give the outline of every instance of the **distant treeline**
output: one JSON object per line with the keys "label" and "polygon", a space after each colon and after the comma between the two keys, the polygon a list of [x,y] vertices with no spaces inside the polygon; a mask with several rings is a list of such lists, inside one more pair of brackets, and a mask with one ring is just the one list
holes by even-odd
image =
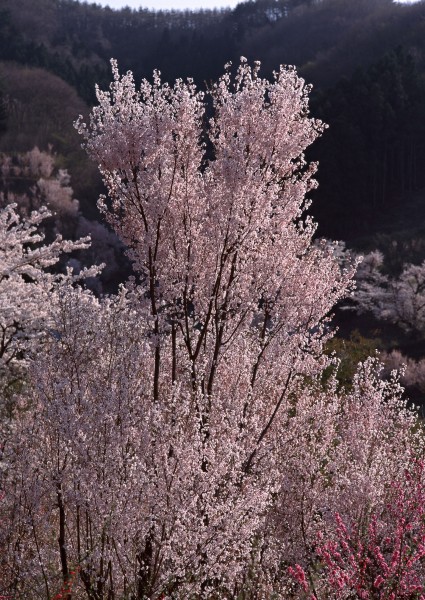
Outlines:
{"label": "distant treeline", "polygon": [[[159,68],[165,80],[191,76],[201,85],[206,85],[220,74],[228,60],[238,61],[240,55],[262,61],[264,74],[269,76],[279,64],[295,64],[306,80],[313,83],[312,112],[331,125],[321,141],[313,148],[311,158],[320,161],[319,189],[314,195],[313,214],[319,218],[322,234],[364,243],[364,239],[378,232],[396,232],[401,228],[409,229],[425,219],[425,117],[425,1],[409,5],[383,0],[255,0],[240,3],[235,9],[192,11],[115,10],[72,0],[2,0],[0,11],[0,60],[45,70],[66,81],[88,105],[94,103],[94,83],[106,88],[110,79],[109,57],[117,58],[121,70],[131,69],[137,78],[150,77],[154,68]],[[7,76],[13,70],[4,68],[3,87],[10,107],[14,89]],[[66,136],[59,136],[60,153],[66,154]],[[0,101],[0,130],[4,120]]]}

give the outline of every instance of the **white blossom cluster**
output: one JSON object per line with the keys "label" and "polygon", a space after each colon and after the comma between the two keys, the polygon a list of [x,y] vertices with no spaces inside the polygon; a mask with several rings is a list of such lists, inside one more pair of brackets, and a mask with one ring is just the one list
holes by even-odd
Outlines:
{"label": "white blossom cluster", "polygon": [[390,276],[383,271],[384,257],[378,250],[367,254],[364,258],[357,275],[358,286],[354,298],[359,312],[372,312],[376,318],[390,321],[399,325],[404,329],[417,335],[423,335],[425,331],[425,262],[419,265],[405,264],[399,276]]}
{"label": "white blossom cluster", "polygon": [[5,372],[18,364],[23,365],[28,347],[28,343],[33,344],[35,339],[48,327],[50,293],[58,278],[47,270],[57,263],[61,253],[86,248],[90,242],[88,237],[75,242],[66,241],[59,236],[50,244],[43,244],[43,235],[38,232],[39,224],[51,214],[45,208],[32,212],[28,218],[22,220],[16,211],[16,205],[11,204],[0,211],[0,368],[3,378]]}

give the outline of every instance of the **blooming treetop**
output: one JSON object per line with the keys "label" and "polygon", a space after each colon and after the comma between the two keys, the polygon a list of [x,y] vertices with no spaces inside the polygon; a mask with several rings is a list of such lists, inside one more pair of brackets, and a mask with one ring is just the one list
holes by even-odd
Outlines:
{"label": "blooming treetop", "polygon": [[[153,85],[144,79],[139,91],[135,86],[131,72],[121,77],[113,61],[114,80],[108,92],[98,91],[99,106],[93,109],[89,127],[80,120],[77,125],[90,155],[97,161],[110,195],[110,203],[101,200],[101,210],[126,244],[149,300],[149,311],[156,343],[152,393],[158,398],[163,348],[170,343],[176,380],[178,368],[190,368],[193,385],[210,395],[215,385],[217,371],[231,356],[250,355],[251,371],[247,384],[253,386],[264,364],[274,371],[283,388],[290,373],[314,371],[323,335],[321,323],[331,308],[347,291],[352,273],[349,269],[341,271],[330,250],[310,244],[316,226],[309,218],[301,219],[309,190],[314,186],[315,165],[306,165],[303,152],[323,130],[322,123],[308,117],[308,88],[292,68],[280,68],[272,83],[258,77],[259,63],[252,70],[243,59],[233,81],[229,70],[210,90],[215,115],[207,120],[205,93],[198,91],[192,81],[176,81],[174,87],[161,83],[159,72],[155,72]],[[274,356],[273,368],[268,357]],[[177,347],[182,355],[177,361]]]}

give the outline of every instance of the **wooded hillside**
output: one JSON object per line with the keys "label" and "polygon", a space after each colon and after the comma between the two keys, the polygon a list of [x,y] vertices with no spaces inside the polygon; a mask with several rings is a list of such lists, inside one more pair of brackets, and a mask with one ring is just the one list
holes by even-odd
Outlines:
{"label": "wooded hillside", "polygon": [[[425,162],[425,6],[423,1],[410,5],[394,3],[389,0],[320,0],[261,0],[242,2],[234,9],[192,12],[135,10],[125,9],[117,11],[73,0],[3,0],[0,21],[0,71],[8,116],[8,133],[0,144],[3,151],[29,150],[35,145],[45,148],[48,143],[61,155],[69,168],[85,206],[96,202],[87,185],[80,192],[83,156],[76,150],[71,121],[84,109],[76,94],[89,106],[94,102],[94,87],[97,82],[104,90],[110,78],[109,58],[116,58],[122,70],[132,69],[137,80],[150,76],[157,67],[165,80],[191,76],[201,85],[207,85],[229,60],[237,61],[240,55],[261,60],[266,76],[280,64],[294,64],[309,83],[313,83],[312,112],[331,126],[311,157],[320,161],[319,190],[315,193],[313,213],[320,221],[322,234],[364,245],[379,231],[401,236],[406,228],[415,227],[425,214],[421,200],[425,183],[422,166]],[[68,92],[59,79],[51,79],[44,71],[54,74],[75,89]],[[52,130],[53,114],[61,116]],[[37,109],[40,96],[45,98],[45,104]],[[57,107],[47,106],[47,95]],[[31,73],[29,67],[40,69]],[[53,93],[46,93],[47,85]]]}

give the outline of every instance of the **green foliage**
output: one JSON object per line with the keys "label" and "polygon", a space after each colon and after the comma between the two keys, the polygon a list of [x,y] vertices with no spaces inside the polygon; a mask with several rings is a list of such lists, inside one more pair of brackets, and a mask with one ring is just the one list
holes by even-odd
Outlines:
{"label": "green foliage", "polygon": [[[337,337],[332,338],[328,343],[325,352],[330,356],[334,356],[340,361],[337,372],[337,378],[341,386],[348,390],[352,388],[353,378],[360,362],[364,362],[367,358],[376,355],[377,348],[382,348],[382,341],[378,338],[369,338],[362,336],[358,330],[354,330],[351,334],[349,339]],[[333,368],[328,368],[324,374],[324,383],[329,378]]]}

